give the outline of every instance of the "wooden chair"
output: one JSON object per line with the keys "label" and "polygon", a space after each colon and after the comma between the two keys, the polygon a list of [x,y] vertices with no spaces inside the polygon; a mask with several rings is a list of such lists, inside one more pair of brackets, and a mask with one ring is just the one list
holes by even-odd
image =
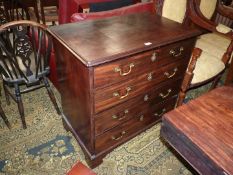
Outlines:
{"label": "wooden chair", "polygon": [[59,5],[58,0],[40,0],[40,7],[41,13],[41,17],[43,24],[46,24],[46,22],[52,22],[52,25],[55,25],[55,22],[58,21],[58,11]]}
{"label": "wooden chair", "polygon": [[[1,100],[0,103],[0,116],[3,120],[5,124],[6,124],[9,129],[11,129],[11,126],[3,110],[1,106]],[[1,95],[1,86],[0,88],[0,97]]]}
{"label": "wooden chair", "polygon": [[3,0],[4,12],[4,17],[6,18],[6,22],[8,22],[18,20],[30,20],[30,16],[28,10],[29,9],[20,2],[22,1],[16,0]]}
{"label": "wooden chair", "polygon": [[1,25],[7,22],[7,21],[4,8],[1,6],[0,9],[0,25]]}
{"label": "wooden chair", "polygon": [[3,110],[1,106],[1,100],[0,103],[0,116],[3,120],[9,129],[11,129],[11,126]]}
{"label": "wooden chair", "polygon": [[[231,28],[233,27],[233,21],[230,17],[229,19],[229,15],[222,15],[222,13],[215,13],[214,22],[218,24],[219,23],[223,24]],[[224,9],[227,9],[228,11],[232,11],[233,9],[232,10],[233,7],[229,6],[222,5],[223,9],[223,10],[221,10],[224,14],[225,10]]]}
{"label": "wooden chair", "polygon": [[[211,89],[215,87],[225,70],[226,66],[229,62],[233,47],[231,33],[227,33],[231,30],[227,27],[222,25],[217,25],[210,21],[210,20],[216,12],[216,5],[220,6],[221,4],[216,2],[219,0],[201,0],[201,5],[199,6],[197,0],[179,0],[176,2],[180,6],[174,6],[174,0],[158,0],[156,5],[158,13],[165,17],[185,25],[192,25],[190,18],[196,24],[209,30],[215,32],[201,35],[198,39],[196,43],[195,47],[200,49],[195,49],[184,79],[179,96],[177,104],[178,106],[182,104],[185,97],[186,93],[189,89],[197,87],[208,83],[213,81]],[[161,11],[158,7],[162,7]],[[182,52],[180,49],[180,55]]]}
{"label": "wooden chair", "polygon": [[4,9],[4,14],[6,17],[8,22],[11,21],[23,19],[29,20],[33,20],[38,22],[40,21],[39,16],[38,8],[37,3],[37,1],[33,0],[2,0],[2,2]]}
{"label": "wooden chair", "polygon": [[[19,0],[20,2],[24,7],[25,8],[27,8],[30,16],[31,21],[33,18],[35,18],[34,21],[37,21],[39,24],[40,20],[38,6],[37,0]],[[31,8],[34,10],[29,9]]]}
{"label": "wooden chair", "polygon": [[[46,88],[50,98],[58,114],[61,114],[48,80],[46,76],[50,73],[49,60],[52,47],[52,42],[51,38],[46,29],[45,26],[31,21],[24,20],[22,21],[18,21],[10,22],[1,26],[0,27],[0,71],[3,78],[3,86],[8,104],[9,104],[9,97],[11,96],[13,100],[17,103],[23,126],[23,128],[26,128],[24,109],[22,101],[21,94],[25,93],[44,87]],[[14,93],[11,92],[13,88]]]}
{"label": "wooden chair", "polygon": [[[208,2],[197,0],[191,0],[189,3],[190,18],[191,17],[193,22],[196,24],[212,33],[204,35],[203,34],[203,39],[207,39],[209,43],[211,40],[211,47],[203,51],[210,53],[212,49],[216,51],[216,56],[223,61],[225,65],[230,66],[226,79],[225,84],[228,84],[233,81],[233,63],[231,60],[232,45],[232,39],[233,37],[232,28],[226,26],[221,24],[222,23],[216,23],[217,18],[216,18],[219,14],[228,19],[227,21],[231,21],[229,24],[233,22],[233,9],[222,5],[220,1],[221,0],[216,0]],[[212,17],[210,13],[204,11],[205,6],[209,7],[209,3],[211,4],[212,2],[214,9]],[[203,45],[200,41],[199,45]]]}

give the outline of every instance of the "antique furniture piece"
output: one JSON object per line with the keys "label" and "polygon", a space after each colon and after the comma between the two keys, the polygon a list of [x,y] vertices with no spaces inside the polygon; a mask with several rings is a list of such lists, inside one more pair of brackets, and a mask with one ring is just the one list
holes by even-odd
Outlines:
{"label": "antique furniture piece", "polygon": [[37,1],[33,0],[2,0],[4,9],[4,12],[8,22],[16,20],[25,19],[29,20],[34,20],[38,22],[40,21],[39,16],[38,8],[37,3]]}
{"label": "antique furniture piece", "polygon": [[11,126],[3,110],[1,106],[1,100],[0,103],[0,115],[3,120],[9,129],[11,128]]}
{"label": "antique furniture piece", "polygon": [[14,0],[3,0],[4,15],[1,17],[3,17],[7,20],[4,21],[8,22],[16,20],[30,20],[30,16],[28,10],[28,8],[22,3],[20,2],[22,1]]}
{"label": "antique furniture piece", "polygon": [[175,22],[151,13],[139,13],[127,15],[95,20],[84,21],[80,23],[74,23],[51,27],[49,27],[54,38],[54,48],[57,60],[57,67],[59,86],[59,90],[61,94],[64,116],[63,116],[65,127],[72,131],[86,155],[91,167],[95,167],[102,162],[102,158],[114,148],[130,139],[141,132],[152,126],[160,120],[162,114],[174,108],[179,90],[195,41],[195,37],[200,34],[199,30],[181,25]]}
{"label": "antique furniture piece", "polygon": [[56,24],[54,23],[58,21],[58,14],[59,4],[58,0],[40,0],[40,7],[41,13],[41,17],[43,24],[46,24],[46,22],[52,22],[53,26],[54,25]]}
{"label": "antique furniture piece", "polygon": [[232,0],[221,0],[221,1],[224,5],[229,6],[232,4]]}
{"label": "antique furniture piece", "polygon": [[199,174],[208,175],[229,175],[233,174],[233,136],[233,85],[229,86],[223,86],[215,89],[202,96],[187,103],[167,113],[163,116],[162,123],[161,134],[179,154],[191,164]]}
{"label": "antique furniture piece", "polygon": [[[201,0],[198,6],[198,0],[191,0],[187,1],[188,5],[188,14],[194,23],[208,30],[213,31],[212,33],[207,33],[200,36],[196,42],[195,47],[200,48],[202,51],[199,58],[193,57],[196,58],[189,63],[191,68],[187,70],[185,78],[182,85],[181,91],[179,97],[178,105],[181,105],[186,94],[187,90],[212,82],[211,90],[216,86],[229,63],[230,63],[230,60],[233,48],[233,44],[232,39],[233,37],[231,29],[221,24],[216,24],[210,21],[210,20],[216,12],[215,9],[219,7],[223,8],[222,5],[218,4],[218,0]],[[229,73],[233,71],[230,68],[227,78],[226,83],[233,80],[233,73]],[[167,5],[166,2],[170,0],[165,0],[163,5]],[[227,17],[233,18],[233,17],[233,13]],[[227,10],[223,12],[228,12]],[[186,0],[183,1],[186,3]],[[186,10],[186,8],[183,9]]]}
{"label": "antique furniture piece", "polygon": [[[29,21],[18,21],[10,22],[0,26],[0,66],[1,74],[3,78],[3,85],[6,96],[7,101],[9,105],[9,94],[13,99],[17,103],[20,115],[22,120],[23,128],[26,128],[26,124],[25,120],[24,109],[21,97],[21,94],[25,93],[44,87],[46,87],[50,98],[53,103],[56,110],[59,115],[60,112],[56,102],[54,95],[48,81],[46,77],[49,73],[49,68],[48,64],[50,56],[52,45],[51,37],[48,34],[45,27],[35,22]],[[11,93],[11,88],[14,88],[14,94]]]}

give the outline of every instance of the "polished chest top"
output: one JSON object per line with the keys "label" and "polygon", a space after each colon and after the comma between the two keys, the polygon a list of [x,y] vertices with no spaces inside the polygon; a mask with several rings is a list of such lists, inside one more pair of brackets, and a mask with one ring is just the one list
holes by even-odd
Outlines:
{"label": "polished chest top", "polygon": [[93,66],[118,59],[125,56],[147,50],[187,38],[195,36],[200,33],[200,31],[184,27],[178,23],[158,16],[154,14],[146,13],[140,13],[125,16],[106,18],[107,19],[89,21],[62,25],[58,27],[51,27],[50,29],[55,37],[57,38],[73,51],[78,56],[76,57],[87,66]]}

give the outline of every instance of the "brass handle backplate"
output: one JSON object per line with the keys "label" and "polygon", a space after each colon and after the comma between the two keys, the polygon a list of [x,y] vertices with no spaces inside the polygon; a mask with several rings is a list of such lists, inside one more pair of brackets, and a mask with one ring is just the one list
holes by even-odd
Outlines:
{"label": "brass handle backplate", "polygon": [[147,77],[147,80],[150,81],[153,79],[153,73],[149,73]]}
{"label": "brass handle backplate", "polygon": [[122,139],[123,137],[126,133],[126,131],[123,131],[121,132],[119,137],[114,136],[110,137],[113,138],[111,139],[116,141]]}
{"label": "brass handle backplate", "polygon": [[155,113],[154,116],[155,116],[158,117],[156,116],[161,117],[166,111],[166,109],[164,107],[161,112],[162,113]]}
{"label": "brass handle backplate", "polygon": [[160,97],[164,99],[165,98],[169,96],[172,91],[171,89],[168,89],[166,94],[165,95],[162,93],[159,94]]}
{"label": "brass handle backplate", "polygon": [[113,95],[115,97],[119,97],[119,99],[121,99],[126,98],[129,94],[129,93],[132,89],[129,87],[127,87],[126,90],[126,94],[121,96],[120,97],[120,93],[118,92],[114,92]]}
{"label": "brass handle backplate", "polygon": [[157,57],[157,52],[154,52],[151,57],[151,61],[154,62],[156,61]]}
{"label": "brass handle backplate", "polygon": [[130,74],[130,71],[131,73],[133,66],[134,68],[134,63],[130,63],[129,66],[129,68],[127,72],[123,72],[123,70],[119,67],[117,67],[113,70],[116,72],[120,72],[118,73],[122,76],[125,76],[129,74]]}
{"label": "brass handle backplate", "polygon": [[169,74],[171,73],[165,72],[164,75],[168,78],[172,78],[174,75],[175,77],[175,75],[178,70],[178,68],[174,68],[173,73]]}
{"label": "brass handle backplate", "polygon": [[184,48],[182,47],[180,47],[177,53],[174,49],[170,50],[169,54],[175,57],[177,57],[181,55],[182,55],[182,54],[184,50]]}
{"label": "brass handle backplate", "polygon": [[129,112],[127,108],[124,112],[124,115],[122,116],[113,115],[112,118],[118,120],[119,121],[125,118],[126,118],[126,114],[130,113]]}

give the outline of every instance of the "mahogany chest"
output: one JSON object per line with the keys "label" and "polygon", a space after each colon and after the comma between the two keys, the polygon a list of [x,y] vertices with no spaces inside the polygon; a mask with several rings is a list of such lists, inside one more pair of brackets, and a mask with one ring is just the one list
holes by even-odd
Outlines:
{"label": "mahogany chest", "polygon": [[97,20],[62,25],[49,28],[53,36],[55,53],[56,53],[57,71],[60,91],[62,100],[62,106],[64,114],[63,119],[65,124],[73,133],[83,150],[89,160],[90,166],[94,167],[101,163],[103,157],[116,147],[130,139],[160,121],[162,115],[174,108],[182,80],[190,58],[191,52],[195,43],[195,38],[200,32],[194,28],[185,27],[180,24],[150,13],[140,13],[131,15],[114,17]]}

